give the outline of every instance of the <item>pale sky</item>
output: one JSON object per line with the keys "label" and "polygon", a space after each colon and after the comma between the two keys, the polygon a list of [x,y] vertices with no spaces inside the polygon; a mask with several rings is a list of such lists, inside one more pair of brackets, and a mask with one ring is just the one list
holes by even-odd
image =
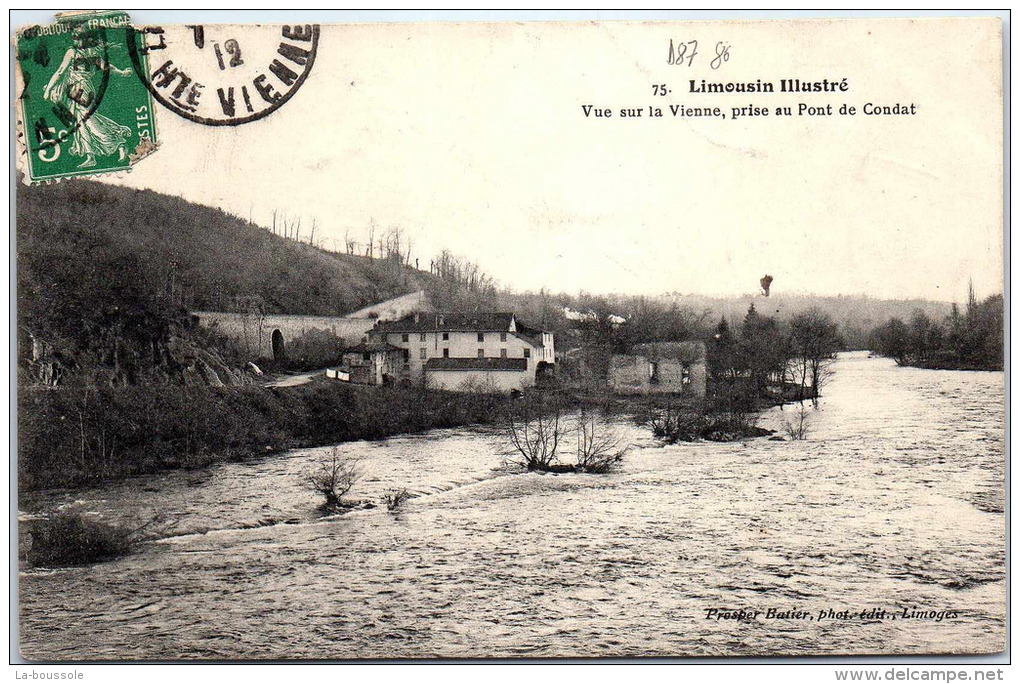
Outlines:
{"label": "pale sky", "polygon": [[[1002,291],[1002,167],[1000,61],[997,21],[869,20],[832,23],[478,24],[323,25],[319,51],[309,79],[287,104],[261,121],[230,128],[198,125],[163,109],[157,113],[162,148],[114,183],[175,194],[269,224],[272,209],[319,224],[318,232],[341,249],[345,228],[363,239],[369,225],[402,227],[423,267],[444,247],[475,260],[501,283],[515,288],[654,294],[669,291],[734,294],[753,291],[764,273],[774,275],[773,291],[963,300],[971,277],[980,296]],[[688,80],[733,81],[830,80],[849,82],[847,93],[690,94]],[[667,66],[668,43],[698,37],[700,52],[693,67]],[[793,117],[729,119],[730,108],[748,105],[794,107]],[[917,103],[917,116],[864,116],[859,110],[866,103]],[[797,117],[799,103],[857,106],[857,116]],[[728,119],[670,117],[669,104],[722,108]],[[714,71],[708,65],[718,41],[730,44],[730,59]],[[583,116],[585,103],[614,110],[610,120]],[[618,118],[621,107],[644,108],[638,121]],[[647,119],[648,105],[662,107],[665,118]],[[652,95],[656,83],[667,83],[669,97]]]}

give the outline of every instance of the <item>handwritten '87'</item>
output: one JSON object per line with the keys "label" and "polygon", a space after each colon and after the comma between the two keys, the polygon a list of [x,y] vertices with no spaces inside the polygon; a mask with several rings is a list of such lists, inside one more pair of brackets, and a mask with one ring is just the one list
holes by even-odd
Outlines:
{"label": "handwritten '87'", "polygon": [[[667,64],[673,66],[693,66],[695,58],[698,53],[698,40],[673,42],[670,38]],[[713,70],[717,69],[729,60],[729,44],[720,41],[715,44],[715,55],[709,65]]]}

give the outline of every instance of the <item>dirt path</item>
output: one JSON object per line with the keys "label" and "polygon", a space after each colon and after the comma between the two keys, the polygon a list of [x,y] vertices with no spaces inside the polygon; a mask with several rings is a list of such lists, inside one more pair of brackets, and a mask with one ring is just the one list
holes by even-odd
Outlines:
{"label": "dirt path", "polygon": [[290,374],[274,377],[269,379],[264,382],[264,386],[269,387],[291,387],[306,384],[318,377],[322,377],[325,373],[325,369],[317,369],[319,370],[296,374]]}

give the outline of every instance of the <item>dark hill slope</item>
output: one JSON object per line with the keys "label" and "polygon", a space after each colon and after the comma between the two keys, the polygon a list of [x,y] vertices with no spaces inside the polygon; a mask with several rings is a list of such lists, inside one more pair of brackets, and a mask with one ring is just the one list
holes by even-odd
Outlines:
{"label": "dark hill slope", "polygon": [[269,312],[327,315],[345,314],[379,300],[428,287],[433,277],[395,262],[329,253],[276,235],[215,209],[193,204],[176,197],[76,180],[53,185],[17,188],[17,242],[19,359],[52,357],[62,369],[107,367],[127,382],[142,381],[147,369],[159,365],[174,367],[174,343],[183,340],[188,309],[239,309],[260,298]]}
{"label": "dark hill slope", "polygon": [[261,295],[272,312],[339,316],[379,300],[427,287],[431,275],[383,260],[327,252],[274,234],[218,210],[150,191],[138,191],[86,181],[68,181],[56,185],[18,188],[18,252],[29,259],[62,245],[40,244],[38,239],[78,246],[84,239],[94,249],[77,253],[83,270],[100,265],[115,253],[135,253],[150,275],[172,287],[177,298],[187,308],[220,310],[236,306],[237,299]]}

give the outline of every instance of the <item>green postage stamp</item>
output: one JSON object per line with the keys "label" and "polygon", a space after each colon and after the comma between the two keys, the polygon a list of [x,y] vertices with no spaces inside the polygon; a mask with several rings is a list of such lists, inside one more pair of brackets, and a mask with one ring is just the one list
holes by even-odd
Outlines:
{"label": "green postage stamp", "polygon": [[25,28],[15,35],[17,71],[16,110],[18,119],[19,167],[29,182],[35,182],[126,170],[136,161],[155,149],[157,137],[152,97],[144,82],[136,75],[127,42],[135,39],[127,13],[116,11],[59,15],[55,24]]}

